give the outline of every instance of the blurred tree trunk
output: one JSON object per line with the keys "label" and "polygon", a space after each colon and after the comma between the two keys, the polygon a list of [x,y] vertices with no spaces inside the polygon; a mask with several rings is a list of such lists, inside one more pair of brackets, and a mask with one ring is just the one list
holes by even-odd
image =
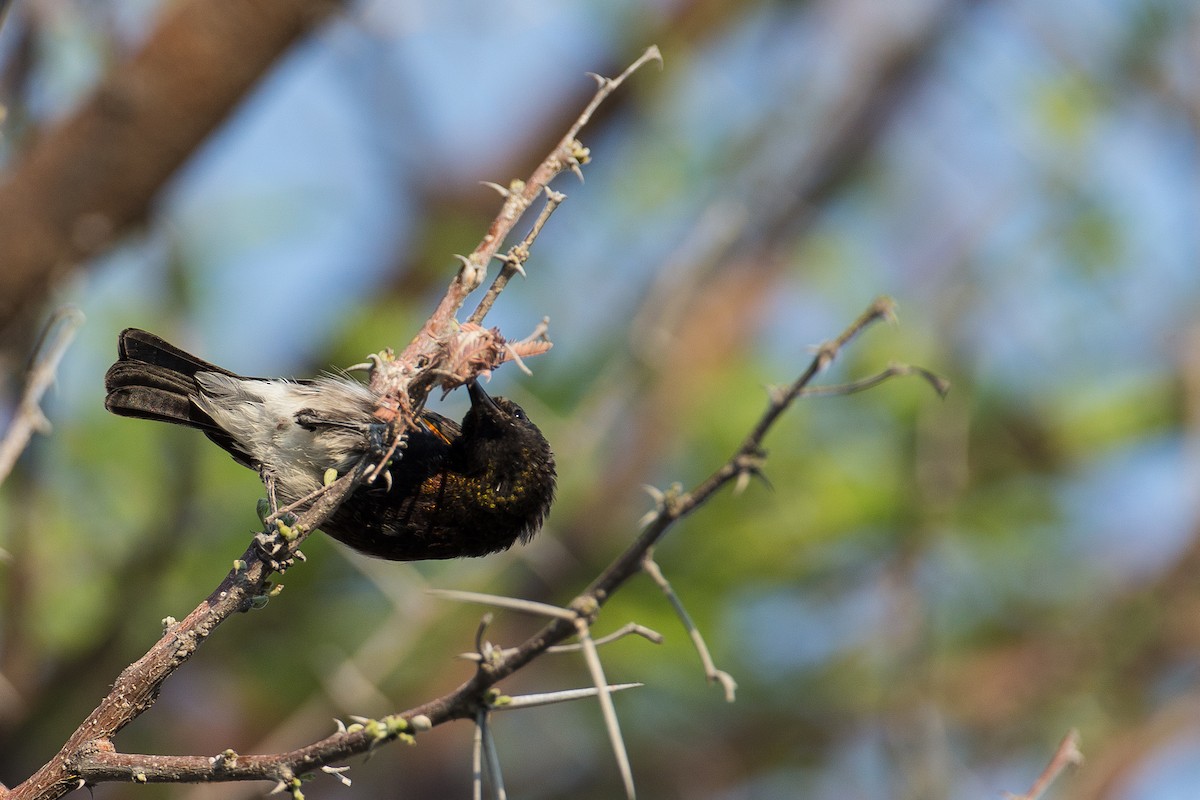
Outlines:
{"label": "blurred tree trunk", "polygon": [[157,192],[269,67],[293,43],[341,6],[337,0],[186,0],[167,9],[158,27],[137,56],[114,70],[73,113],[37,138],[0,183],[0,336],[6,349],[23,348],[50,289],[81,261],[96,254],[145,217]]}

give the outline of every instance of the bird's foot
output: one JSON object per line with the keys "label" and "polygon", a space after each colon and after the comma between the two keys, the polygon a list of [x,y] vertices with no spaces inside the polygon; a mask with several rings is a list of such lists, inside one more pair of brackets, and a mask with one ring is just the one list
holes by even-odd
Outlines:
{"label": "bird's foot", "polygon": [[257,532],[254,537],[254,542],[258,547],[267,565],[274,571],[283,573],[297,561],[305,561],[305,555],[293,545],[300,530],[295,525],[295,515],[285,514],[283,519],[276,520],[264,530]]}

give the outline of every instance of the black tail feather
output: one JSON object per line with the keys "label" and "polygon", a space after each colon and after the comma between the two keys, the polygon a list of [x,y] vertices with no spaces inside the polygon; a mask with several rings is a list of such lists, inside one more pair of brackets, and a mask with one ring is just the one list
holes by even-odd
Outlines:
{"label": "black tail feather", "polygon": [[191,379],[197,372],[214,372],[237,377],[234,373],[203,360],[167,342],[161,338],[146,331],[134,328],[127,328],[120,334],[118,342],[119,362],[132,361],[166,369]]}
{"label": "black tail feather", "polygon": [[199,372],[215,372],[230,375],[234,374],[194,356],[145,331],[131,328],[120,333],[118,345],[118,361],[111,366],[105,377],[106,397],[105,405],[110,412],[124,416],[150,419],[195,427],[211,433],[221,430],[190,399],[198,390],[194,375]]}

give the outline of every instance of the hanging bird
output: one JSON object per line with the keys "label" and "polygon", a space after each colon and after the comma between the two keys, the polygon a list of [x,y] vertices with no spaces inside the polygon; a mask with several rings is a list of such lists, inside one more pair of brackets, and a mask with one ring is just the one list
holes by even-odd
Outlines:
{"label": "hanging bird", "polygon": [[[481,556],[508,548],[518,540],[526,543],[539,530],[553,501],[556,483],[555,460],[548,441],[518,405],[502,397],[491,398],[474,379],[467,384],[471,405],[460,425],[436,412],[422,411],[403,448],[387,467],[391,480],[359,487],[321,527],[327,534],[368,555],[399,561]],[[199,429],[241,464],[261,472],[283,504],[295,502],[319,489],[329,467],[343,475],[367,453],[378,453],[386,427],[374,416],[378,399],[368,386],[347,377],[330,376],[304,381],[244,377],[204,361],[147,332],[130,327],[119,335],[117,360],[106,373],[106,408],[117,415],[168,422]]]}

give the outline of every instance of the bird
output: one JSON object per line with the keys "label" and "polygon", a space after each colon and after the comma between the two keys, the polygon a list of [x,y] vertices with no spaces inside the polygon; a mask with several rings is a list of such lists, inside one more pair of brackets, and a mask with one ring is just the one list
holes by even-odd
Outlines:
{"label": "bird", "polygon": [[[556,462],[548,441],[519,405],[503,397],[490,397],[475,378],[467,383],[471,404],[460,424],[436,412],[421,410],[404,446],[386,467],[391,479],[359,486],[320,527],[327,534],[366,555],[398,561],[484,556],[530,540],[542,526],[556,494]],[[166,422],[198,429],[242,465],[259,471],[282,504],[301,502],[323,487],[328,468],[344,475],[366,455],[385,451],[386,425],[374,415],[379,397],[366,385],[342,373],[307,380],[248,378],[203,360],[146,331],[129,327],[118,336],[118,359],[105,374],[106,410],[121,416]]]}

